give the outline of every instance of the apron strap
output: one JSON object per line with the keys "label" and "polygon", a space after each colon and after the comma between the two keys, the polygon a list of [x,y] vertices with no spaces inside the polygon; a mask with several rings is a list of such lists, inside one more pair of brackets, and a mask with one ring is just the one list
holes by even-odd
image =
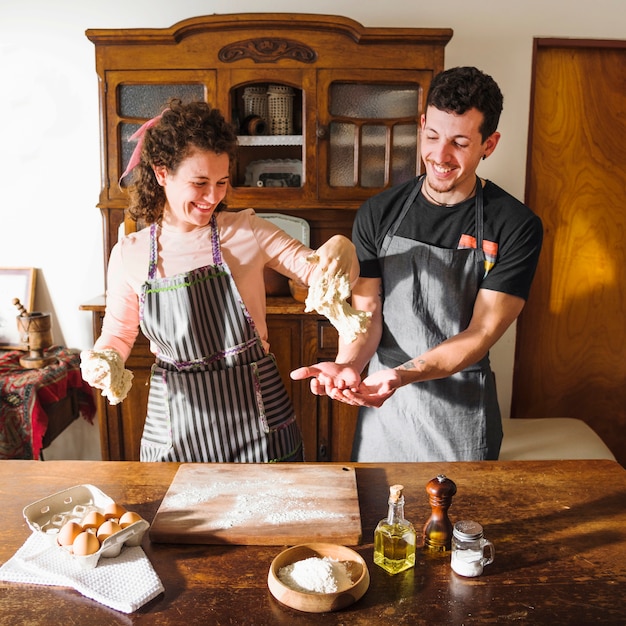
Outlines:
{"label": "apron strap", "polygon": [[152,223],[150,227],[150,243],[149,258],[148,279],[151,280],[155,279],[156,277],[158,258],[158,248],[157,227],[157,223]]}
{"label": "apron strap", "polygon": [[412,190],[404,204],[399,216],[387,232],[384,238],[381,248],[381,256],[385,256],[391,241],[405,216],[413,204],[420,190],[425,178],[425,173],[416,179],[416,182]]}
{"label": "apron strap", "polygon": [[484,208],[483,187],[480,179],[477,175],[476,180],[476,191],[475,214],[476,240],[476,247],[479,252],[483,253],[484,217]]}
{"label": "apron strap", "polygon": [[212,244],[213,264],[216,265],[221,265],[223,261],[222,260],[221,249],[217,225],[216,213],[214,212],[211,218],[210,224],[211,226],[211,240]]}

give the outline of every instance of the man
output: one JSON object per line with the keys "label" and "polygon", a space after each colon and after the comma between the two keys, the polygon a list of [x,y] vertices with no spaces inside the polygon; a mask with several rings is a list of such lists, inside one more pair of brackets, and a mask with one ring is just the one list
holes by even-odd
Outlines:
{"label": "man", "polygon": [[[292,371],[292,379],[311,377],[311,391],[360,407],[352,460],[368,462],[405,461],[444,461],[498,459],[503,430],[494,381],[489,362],[489,350],[519,315],[527,298],[538,260],[543,236],[541,221],[530,209],[490,181],[481,180],[475,173],[479,163],[493,153],[501,136],[497,130],[503,99],[499,87],[492,78],[472,67],[457,67],[441,73],[432,81],[421,123],[421,153],[426,175],[384,191],[366,201],[357,213],[352,233],[361,266],[361,277],[352,292],[352,306],[372,313],[370,328],[350,344],[340,341],[336,360]],[[360,374],[369,363],[368,376],[361,381]]]}

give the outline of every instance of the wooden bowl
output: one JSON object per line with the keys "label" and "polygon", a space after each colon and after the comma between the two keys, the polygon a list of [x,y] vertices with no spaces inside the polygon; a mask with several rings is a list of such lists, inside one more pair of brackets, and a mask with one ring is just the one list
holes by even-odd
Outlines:
{"label": "wooden bowl", "polygon": [[[368,589],[370,581],[370,575],[365,561],[358,553],[351,549],[340,545],[325,543],[311,543],[299,545],[286,549],[275,557],[270,566],[268,577],[269,590],[278,601],[291,608],[309,613],[321,613],[344,609],[360,599]],[[333,593],[325,593],[298,591],[286,585],[279,577],[279,571],[286,566],[312,557],[329,558],[343,562],[346,566],[352,580],[351,586]]]}
{"label": "wooden bowl", "polygon": [[298,281],[292,280],[294,279],[289,279],[288,282],[290,292],[292,297],[298,302],[305,303],[308,295],[308,286]]}

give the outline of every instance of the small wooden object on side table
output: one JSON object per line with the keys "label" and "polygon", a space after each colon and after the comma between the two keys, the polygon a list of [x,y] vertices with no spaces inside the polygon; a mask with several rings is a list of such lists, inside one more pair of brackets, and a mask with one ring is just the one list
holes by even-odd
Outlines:
{"label": "small wooden object on side table", "polygon": [[34,312],[28,313],[18,298],[14,298],[13,303],[19,309],[20,315],[16,317],[18,329],[22,335],[28,337],[29,355],[21,357],[19,361],[21,366],[27,369],[34,369],[44,367],[57,361],[55,356],[47,356],[43,353],[53,344],[51,329],[51,315],[48,313]]}

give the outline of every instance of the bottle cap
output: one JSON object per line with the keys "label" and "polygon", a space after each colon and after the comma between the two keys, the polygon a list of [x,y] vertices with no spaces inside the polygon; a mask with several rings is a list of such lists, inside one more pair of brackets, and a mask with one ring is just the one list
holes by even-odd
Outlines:
{"label": "bottle cap", "polygon": [[467,520],[462,520],[455,523],[453,531],[454,536],[459,539],[465,541],[477,540],[483,536],[483,527],[478,522]]}

